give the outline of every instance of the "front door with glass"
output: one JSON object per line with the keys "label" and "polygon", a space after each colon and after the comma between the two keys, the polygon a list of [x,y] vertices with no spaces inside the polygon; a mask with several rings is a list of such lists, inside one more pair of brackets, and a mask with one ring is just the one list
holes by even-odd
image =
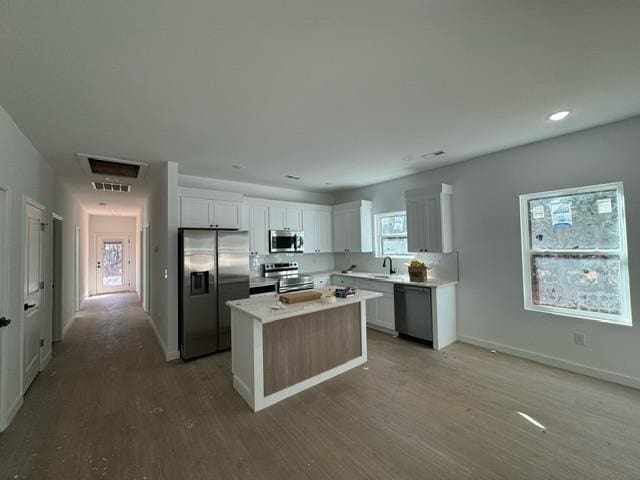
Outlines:
{"label": "front door with glass", "polygon": [[100,294],[113,292],[130,290],[130,260],[129,256],[130,238],[128,235],[97,235],[96,240],[96,293]]}

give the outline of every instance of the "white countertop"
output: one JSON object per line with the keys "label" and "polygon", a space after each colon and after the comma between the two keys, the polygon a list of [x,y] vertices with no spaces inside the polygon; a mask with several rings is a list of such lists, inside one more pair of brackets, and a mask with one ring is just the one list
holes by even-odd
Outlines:
{"label": "white countertop", "polygon": [[[334,303],[323,303],[319,300],[298,303],[289,305],[276,302],[276,296],[260,296],[247,299],[229,301],[225,303],[231,308],[242,311],[264,323],[275,321],[297,316],[334,308],[338,308],[347,305],[382,296],[381,293],[358,289],[353,297],[343,299],[338,297]],[[270,308],[277,303],[285,308],[281,310],[278,310]],[[315,290],[323,293],[327,292],[327,288]],[[330,289],[343,288],[339,287],[331,286]]]}
{"label": "white countertop", "polygon": [[398,274],[390,275],[382,273],[357,272],[349,273],[343,273],[339,271],[321,271],[317,272],[304,273],[311,276],[324,275],[336,275],[389,283],[420,286],[427,287],[443,287],[457,284],[458,280],[451,280],[429,279],[425,282],[410,282],[408,274]]}

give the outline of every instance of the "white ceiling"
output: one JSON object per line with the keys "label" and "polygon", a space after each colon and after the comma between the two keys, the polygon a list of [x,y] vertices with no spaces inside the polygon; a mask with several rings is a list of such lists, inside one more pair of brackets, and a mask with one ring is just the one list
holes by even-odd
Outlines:
{"label": "white ceiling", "polygon": [[[181,173],[315,190],[338,189],[374,183],[502,149],[571,132],[640,113],[640,2],[633,0],[427,0],[72,0],[38,1],[0,0],[0,102],[43,155],[76,188],[87,184],[73,155],[78,151],[148,162],[177,161]],[[544,120],[547,114],[562,108],[573,109],[573,115],[557,125]],[[441,149],[448,151],[445,157],[420,160],[420,154]],[[284,179],[285,173],[301,176],[299,181]],[[244,171],[231,168],[237,162],[249,167]]]}

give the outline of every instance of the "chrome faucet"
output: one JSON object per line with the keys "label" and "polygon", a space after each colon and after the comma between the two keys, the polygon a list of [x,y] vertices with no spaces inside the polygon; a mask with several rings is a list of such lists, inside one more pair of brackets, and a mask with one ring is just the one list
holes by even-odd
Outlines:
{"label": "chrome faucet", "polygon": [[386,267],[386,262],[388,258],[389,261],[389,274],[392,275],[396,273],[394,269],[393,270],[393,266],[391,257],[388,257],[388,256],[384,258],[383,263],[383,268]]}

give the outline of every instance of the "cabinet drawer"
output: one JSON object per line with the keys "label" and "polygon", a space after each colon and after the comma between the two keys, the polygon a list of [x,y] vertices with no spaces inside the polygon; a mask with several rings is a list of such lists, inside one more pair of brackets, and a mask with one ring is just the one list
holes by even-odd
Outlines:
{"label": "cabinet drawer", "polygon": [[330,277],[328,276],[315,276],[314,279],[314,288],[322,288],[328,286],[330,283]]}
{"label": "cabinet drawer", "polygon": [[355,283],[353,278],[346,277],[342,276],[332,276],[332,282],[334,285],[341,286],[355,286]]}

